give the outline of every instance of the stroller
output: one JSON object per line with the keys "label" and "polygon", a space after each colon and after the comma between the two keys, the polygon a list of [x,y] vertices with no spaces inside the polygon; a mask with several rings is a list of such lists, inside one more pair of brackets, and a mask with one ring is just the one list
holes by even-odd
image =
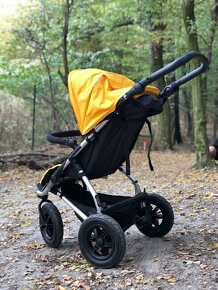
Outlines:
{"label": "stroller", "polygon": [[[121,75],[90,69],[84,75],[84,70],[74,71],[69,75],[69,89],[71,101],[78,124],[80,130],[51,133],[46,138],[51,142],[71,147],[73,150],[62,164],[58,164],[47,170],[38,185],[37,195],[41,200],[38,207],[40,230],[45,243],[50,247],[56,248],[61,244],[63,237],[63,223],[60,213],[57,208],[48,198],[48,194],[52,193],[58,196],[72,208],[78,218],[82,223],[79,230],[78,241],[80,249],[84,257],[93,265],[100,268],[111,268],[117,266],[123,258],[125,253],[126,243],[124,232],[134,224],[140,232],[149,237],[161,237],[165,235],[171,230],[174,220],[173,210],[169,202],[163,197],[157,194],[151,194],[141,189],[137,179],[130,174],[129,156],[140,132],[145,123],[149,123],[147,117],[162,113],[164,101],[182,85],[208,69],[208,59],[203,55],[196,52],[189,52],[138,82],[134,83]],[[103,177],[112,174],[117,170],[126,175],[133,185],[135,192],[134,197],[97,193],[92,184],[91,180]],[[156,80],[174,71],[192,60],[197,59],[199,66],[169,85],[161,93],[157,88],[148,85]],[[78,138],[83,139],[79,144]],[[103,81],[106,85],[102,86]]]}

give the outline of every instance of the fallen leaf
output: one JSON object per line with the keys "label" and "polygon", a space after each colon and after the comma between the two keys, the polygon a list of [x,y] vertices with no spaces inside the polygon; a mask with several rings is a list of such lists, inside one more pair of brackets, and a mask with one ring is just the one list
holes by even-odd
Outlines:
{"label": "fallen leaf", "polygon": [[59,287],[58,285],[58,289],[61,290],[66,290],[66,288],[60,285]]}
{"label": "fallen leaf", "polygon": [[212,245],[211,248],[213,250],[217,250],[218,248],[218,243],[216,243]]}
{"label": "fallen leaf", "polygon": [[174,284],[177,280],[175,276],[173,275],[167,275],[169,276],[165,276],[164,279],[166,281],[171,284]]}

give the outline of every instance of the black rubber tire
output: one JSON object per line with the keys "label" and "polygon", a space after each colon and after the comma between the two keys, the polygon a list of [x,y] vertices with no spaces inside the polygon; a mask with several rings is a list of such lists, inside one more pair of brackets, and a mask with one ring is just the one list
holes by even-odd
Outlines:
{"label": "black rubber tire", "polygon": [[116,267],[120,263],[124,256],[126,247],[126,243],[125,236],[123,230],[117,221],[115,221],[112,217],[102,214],[93,214],[84,221],[81,226],[79,231],[78,240],[81,252],[87,260],[89,262],[96,267],[101,268],[111,268]]}
{"label": "black rubber tire", "polygon": [[56,206],[52,203],[46,203],[44,204],[43,204],[41,209],[43,217],[45,223],[42,222],[42,218],[40,217],[39,219],[40,229],[43,239],[48,246],[54,248],[55,248],[59,247],[63,239],[63,224],[61,216],[59,211]]}
{"label": "black rubber tire", "polygon": [[169,202],[163,197],[157,194],[148,194],[148,195],[145,202],[150,215],[150,220],[151,224],[149,225],[145,224],[147,225],[140,224],[140,227],[136,222],[136,227],[138,228],[140,232],[147,236],[152,237],[161,237],[167,234],[171,229],[173,225],[174,221],[174,215],[173,210]]}

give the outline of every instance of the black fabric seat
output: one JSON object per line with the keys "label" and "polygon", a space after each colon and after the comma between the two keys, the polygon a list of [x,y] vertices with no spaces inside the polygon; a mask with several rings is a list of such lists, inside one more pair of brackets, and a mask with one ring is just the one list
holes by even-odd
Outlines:
{"label": "black fabric seat", "polygon": [[[93,142],[89,144],[76,158],[82,168],[89,179],[100,178],[113,173],[120,167],[132,150],[140,132],[146,120],[146,118],[152,115],[159,114],[163,108],[163,104],[161,99],[143,95],[139,98],[128,105],[125,109],[118,113],[116,112],[109,116],[110,120],[101,131],[96,136]],[[71,165],[67,170],[65,174],[73,177],[78,174]]]}

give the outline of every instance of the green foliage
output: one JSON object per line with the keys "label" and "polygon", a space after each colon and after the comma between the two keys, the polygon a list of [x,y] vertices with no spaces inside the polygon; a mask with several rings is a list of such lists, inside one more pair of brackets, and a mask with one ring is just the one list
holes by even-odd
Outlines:
{"label": "green foliage", "polygon": [[19,150],[17,149],[28,147],[30,143],[29,133],[31,129],[31,113],[30,109],[26,107],[25,101],[10,95],[5,95],[0,90],[0,100],[1,98],[0,107],[0,137],[1,141],[0,146],[0,152],[4,151],[13,150]]}
{"label": "green foliage", "polygon": [[[114,1],[104,0],[71,0],[68,32],[67,39],[67,54],[69,70],[94,67],[121,73],[134,80],[138,80],[150,74],[151,55],[150,51],[151,41],[157,41],[162,40],[164,49],[164,61],[167,63],[176,57],[187,51],[187,45],[182,13],[182,1],[174,0],[118,0]],[[17,15],[11,19],[5,18],[0,23],[4,30],[0,31],[1,44],[0,67],[0,90],[7,92],[25,100],[28,107],[32,107],[33,91],[34,84],[37,88],[37,122],[44,125],[44,131],[51,129],[55,117],[59,119],[60,127],[65,129],[73,125],[73,117],[66,99],[67,91],[60,77],[60,73],[65,71],[63,56],[64,51],[63,40],[64,15],[67,1],[59,0],[38,0],[30,1],[18,11]],[[192,27],[197,33],[199,40],[200,50],[207,55],[211,32],[214,23],[211,19],[211,9],[216,1],[212,0],[207,1],[195,0],[195,7],[196,23]],[[211,68],[208,79],[208,113],[215,116],[214,104],[217,88],[214,77],[217,73],[216,46],[214,46]],[[165,29],[160,29],[163,24]]]}

